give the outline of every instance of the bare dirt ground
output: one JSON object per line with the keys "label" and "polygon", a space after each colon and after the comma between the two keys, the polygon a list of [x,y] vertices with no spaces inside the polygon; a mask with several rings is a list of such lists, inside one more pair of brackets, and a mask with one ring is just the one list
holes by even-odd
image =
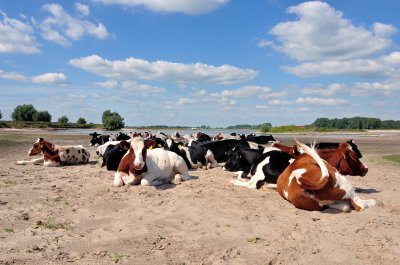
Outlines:
{"label": "bare dirt ground", "polygon": [[[386,155],[400,154],[400,136],[375,136],[354,138],[364,156],[363,161],[370,169],[365,178],[349,177],[361,198],[372,198],[377,200],[378,206],[359,212],[344,213],[332,210],[312,212],[297,209],[281,198],[275,190],[251,190],[229,184],[236,174],[217,169],[191,171],[193,179],[185,182],[154,187],[131,186],[119,188],[112,186],[114,173],[101,168],[94,147],[88,147],[89,136],[44,134],[40,132],[0,131],[0,137],[6,134],[16,140],[14,144],[5,144],[0,153],[0,264],[180,264],[400,264],[400,164],[382,159]],[[53,167],[14,165],[14,161],[29,159],[27,152],[38,135],[55,144],[83,144],[91,151],[91,161],[88,165]],[[317,139],[318,135],[309,136],[303,135],[297,139],[307,142],[312,138]],[[286,143],[292,143],[293,135],[281,138]],[[323,139],[333,141],[338,139]]]}

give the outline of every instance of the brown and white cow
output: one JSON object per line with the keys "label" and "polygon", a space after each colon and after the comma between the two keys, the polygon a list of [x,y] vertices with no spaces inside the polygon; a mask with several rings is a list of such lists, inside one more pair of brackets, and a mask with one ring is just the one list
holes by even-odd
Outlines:
{"label": "brown and white cow", "polygon": [[85,149],[82,145],[68,146],[63,146],[55,145],[51,143],[46,141],[42,138],[38,138],[38,140],[33,144],[32,148],[28,151],[28,155],[31,156],[37,155],[43,152],[43,157],[37,159],[26,161],[16,161],[15,163],[18,165],[37,164],[35,165],[42,164],[45,166],[55,166],[67,164],[85,164],[89,162],[90,152]]}
{"label": "brown and white cow", "polygon": [[121,186],[125,184],[153,186],[157,186],[171,180],[178,175],[180,175],[181,180],[188,180],[191,178],[188,172],[188,168],[183,158],[172,152],[165,150],[162,148],[149,149],[146,147],[144,139],[141,137],[134,137],[131,142],[128,151],[123,157],[114,176],[114,186]]}
{"label": "brown and white cow", "polygon": [[349,211],[351,207],[358,211],[377,205],[374,199],[363,200],[358,197],[349,181],[342,175],[338,171],[338,170],[320,158],[315,149],[301,143],[297,142],[302,154],[297,157],[292,164],[287,167],[279,177],[277,183],[277,190],[282,197],[292,203],[297,208],[313,211],[314,210],[322,210],[326,208],[335,208],[344,211]]}
{"label": "brown and white cow", "polygon": [[[324,143],[320,143],[316,145],[316,151],[321,158],[337,169],[340,173],[344,175],[357,176],[364,176],[368,173],[368,169],[361,161],[362,155],[357,146],[352,139],[348,141],[341,143],[330,143],[326,144]],[[290,146],[286,146],[278,143],[274,143],[270,146],[279,149],[292,155],[296,157],[301,153],[297,145]]]}

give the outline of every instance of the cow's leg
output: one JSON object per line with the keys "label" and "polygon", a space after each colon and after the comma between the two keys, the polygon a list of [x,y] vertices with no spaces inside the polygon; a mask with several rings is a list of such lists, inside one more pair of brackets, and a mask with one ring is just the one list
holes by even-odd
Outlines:
{"label": "cow's leg", "polygon": [[15,164],[18,165],[23,165],[34,164],[36,165],[43,164],[44,160],[43,156],[42,158],[35,159],[27,161],[16,161]]}
{"label": "cow's leg", "polygon": [[237,186],[241,186],[246,187],[252,189],[256,189],[257,187],[257,183],[260,181],[264,180],[265,178],[264,174],[262,170],[257,170],[255,175],[252,176],[250,180],[246,182],[239,180],[232,180],[231,183]]}
{"label": "cow's leg", "polygon": [[207,164],[207,169],[218,167],[219,165],[214,156],[214,155],[211,150],[207,150],[206,155],[205,154],[206,161],[210,162],[208,163]]}
{"label": "cow's leg", "polygon": [[150,174],[151,173],[147,174],[146,175],[141,181],[141,185],[146,186],[158,186],[163,184],[165,183],[161,180],[160,180],[158,175]]}
{"label": "cow's leg", "polygon": [[116,172],[114,176],[114,186],[115,186],[119,187],[124,185],[124,183],[122,179],[122,175],[126,175],[126,173],[122,172]]}
{"label": "cow's leg", "polygon": [[353,199],[352,197],[350,200],[350,202],[351,204],[355,210],[360,211],[364,210],[367,208],[368,208],[372,207],[376,205],[376,201],[374,199],[370,199],[364,200],[360,199],[356,194]]}
{"label": "cow's leg", "polygon": [[177,159],[174,164],[174,171],[181,176],[181,180],[183,180],[183,181],[191,179],[190,175],[189,175],[187,166],[184,160],[182,159]]}
{"label": "cow's leg", "polygon": [[331,208],[339,210],[345,212],[349,212],[351,210],[350,203],[346,201],[339,201],[333,204],[328,205],[329,208]]}

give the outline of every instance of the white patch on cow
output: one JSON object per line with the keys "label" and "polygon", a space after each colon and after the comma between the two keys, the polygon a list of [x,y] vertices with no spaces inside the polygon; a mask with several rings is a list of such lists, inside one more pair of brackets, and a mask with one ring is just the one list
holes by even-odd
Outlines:
{"label": "white patch on cow", "polygon": [[126,175],[124,174],[126,173],[117,171],[114,176],[114,186],[121,187],[119,186],[123,186],[124,182],[123,182],[121,174],[122,175]]}
{"label": "white patch on cow", "polygon": [[187,159],[188,159],[190,164],[193,169],[201,168],[203,165],[202,166],[201,162],[197,162],[196,165],[191,159],[190,153],[187,147],[185,147],[185,146],[180,149],[183,150],[184,150],[186,154]]}
{"label": "white patch on cow", "polygon": [[218,162],[216,161],[214,155],[211,150],[207,150],[206,155],[205,154],[206,161],[210,162],[207,165],[207,169],[214,168],[219,166]]}
{"label": "white patch on cow", "polygon": [[351,210],[351,206],[349,202],[345,201],[339,201],[328,205],[330,209],[331,208],[335,209],[345,212],[349,212]]}
{"label": "white patch on cow", "polygon": [[295,160],[296,159],[292,158],[289,160],[289,164],[292,164]]}
{"label": "white patch on cow", "polygon": [[283,191],[285,199],[288,200],[288,191],[286,190]]}
{"label": "white patch on cow", "polygon": [[264,173],[262,169],[264,165],[268,164],[269,162],[270,157],[268,156],[260,163],[257,166],[255,175],[253,175],[249,181],[245,182],[238,179],[239,180],[232,180],[231,183],[237,186],[241,186],[246,187],[252,189],[256,189],[257,187],[257,183],[265,179],[265,177]]}
{"label": "white patch on cow", "polygon": [[289,177],[288,187],[290,187],[291,183],[294,177],[299,185],[300,183],[300,181],[299,180],[306,171],[307,173],[307,170],[303,168],[299,168],[301,169],[297,169],[293,171],[292,171],[291,175]]}
{"label": "white patch on cow", "polygon": [[265,147],[263,151],[263,153],[266,153],[272,151],[279,151],[281,150],[275,147]]}
{"label": "white patch on cow", "polygon": [[259,149],[259,144],[258,144],[254,142],[248,141],[248,142],[250,149],[257,149],[255,150]]}
{"label": "white patch on cow", "polygon": [[299,148],[301,148],[303,152],[311,156],[317,163],[321,171],[321,178],[325,178],[329,176],[329,173],[324,161],[321,159],[317,153],[314,148],[310,148],[310,147],[297,141],[296,142]]}
{"label": "white patch on cow", "polygon": [[134,159],[133,164],[135,168],[140,170],[144,168],[145,162],[142,153],[143,149],[145,148],[143,139],[139,137],[134,137],[131,143],[131,146],[133,150],[135,157],[135,161]]}
{"label": "white patch on cow", "polygon": [[172,144],[172,139],[168,139],[170,138],[166,139],[166,141],[165,141],[169,149],[171,148]]}
{"label": "white patch on cow", "polygon": [[[96,148],[96,154],[101,157],[105,154],[104,153],[109,145],[116,145],[120,143],[120,141],[109,141],[105,143],[106,144],[101,145]],[[127,140],[127,142],[129,142],[132,140]]]}

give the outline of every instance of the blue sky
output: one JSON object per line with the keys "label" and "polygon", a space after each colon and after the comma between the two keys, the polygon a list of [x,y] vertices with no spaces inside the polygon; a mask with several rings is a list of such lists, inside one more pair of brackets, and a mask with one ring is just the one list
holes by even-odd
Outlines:
{"label": "blue sky", "polygon": [[39,111],[48,110],[55,121],[65,114],[72,122],[83,116],[88,122],[100,123],[102,112],[108,109],[118,112],[125,120],[125,125],[175,125],[224,127],[229,125],[270,123],[274,126],[294,124],[299,125],[309,124],[319,117],[337,118],[361,116],[400,120],[400,18],[398,14],[400,3],[396,0],[345,0],[330,1],[236,0],[89,0],[84,1],[0,0],[0,109],[4,119],[9,119],[16,105],[31,104]]}

